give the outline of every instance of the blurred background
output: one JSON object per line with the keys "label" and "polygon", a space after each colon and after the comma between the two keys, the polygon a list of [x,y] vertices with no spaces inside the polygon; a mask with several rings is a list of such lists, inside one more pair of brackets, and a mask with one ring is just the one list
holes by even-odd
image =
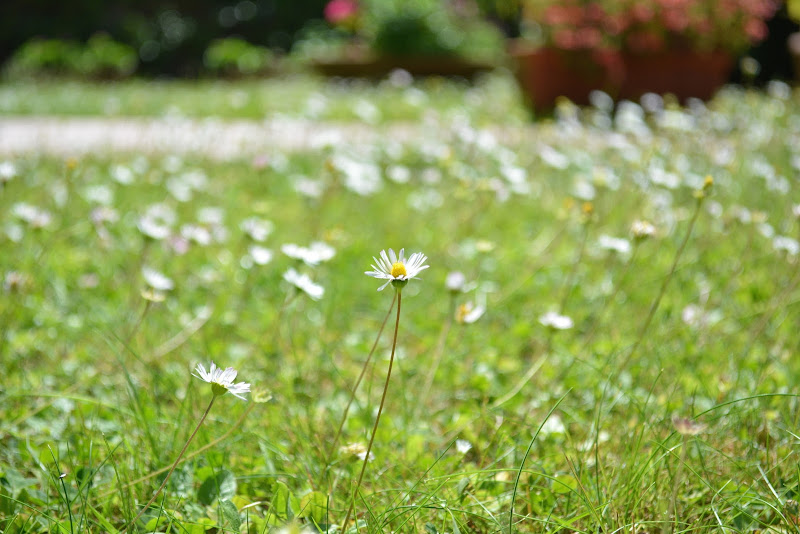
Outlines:
{"label": "blurred background", "polygon": [[[732,58],[731,67],[725,71],[730,80],[758,84],[773,79],[794,80],[797,71],[788,39],[798,30],[799,2],[774,0],[269,0],[28,0],[0,2],[0,61],[4,78],[68,76],[93,79],[117,79],[129,77],[213,77],[268,76],[298,70],[349,64],[351,71],[331,71],[335,74],[362,75],[352,67],[393,57],[395,62],[381,65],[370,74],[382,75],[398,66],[417,74],[471,74],[478,70],[504,66],[514,68],[508,53],[522,42],[528,48],[568,51],[651,53],[664,50],[723,51]],[[438,64],[468,63],[472,70],[453,70],[426,62],[424,58],[445,59]]]}

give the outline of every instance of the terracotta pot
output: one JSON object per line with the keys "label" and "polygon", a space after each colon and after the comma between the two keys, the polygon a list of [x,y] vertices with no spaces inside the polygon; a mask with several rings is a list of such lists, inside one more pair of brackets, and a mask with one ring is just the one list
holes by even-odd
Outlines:
{"label": "terracotta pot", "polygon": [[637,100],[645,93],[673,94],[682,101],[692,97],[709,100],[715,92],[727,82],[734,64],[734,58],[730,53],[717,51],[705,53],[688,51],[669,51],[652,54],[638,54],[623,52],[621,56],[625,72],[625,76],[619,92],[619,97],[633,100]]}
{"label": "terracotta pot", "polygon": [[616,52],[579,50],[571,51],[549,48],[529,49],[523,44],[514,44],[510,47],[509,52],[515,63],[515,75],[531,107],[536,111],[547,111],[553,108],[556,100],[559,96],[565,96],[578,105],[589,104],[589,94],[594,90],[602,90],[616,97],[624,75],[621,60]]}
{"label": "terracotta pot", "polygon": [[635,54],[627,52],[575,50],[568,51],[551,48],[530,49],[519,43],[513,43],[509,51],[516,64],[516,77],[531,107],[536,111],[551,110],[559,96],[565,96],[578,105],[589,104],[588,94],[595,89],[603,90],[616,99],[638,100],[644,93],[651,92],[663,94],[671,93],[683,100],[692,97],[708,100],[728,79],[734,63],[733,56],[725,52],[670,51],[654,54]]}

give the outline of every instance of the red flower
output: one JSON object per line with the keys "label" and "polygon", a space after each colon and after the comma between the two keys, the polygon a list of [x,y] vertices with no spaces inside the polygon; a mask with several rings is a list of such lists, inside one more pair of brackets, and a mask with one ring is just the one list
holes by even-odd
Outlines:
{"label": "red flower", "polygon": [[324,15],[326,20],[332,24],[339,24],[350,20],[358,15],[359,8],[358,3],[354,0],[332,0],[324,7]]}

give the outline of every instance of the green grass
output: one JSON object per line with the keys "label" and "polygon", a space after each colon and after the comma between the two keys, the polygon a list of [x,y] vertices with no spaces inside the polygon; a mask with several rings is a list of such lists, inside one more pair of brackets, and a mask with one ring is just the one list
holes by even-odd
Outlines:
{"label": "green grass", "polygon": [[357,80],[344,80],[329,85],[322,79],[306,76],[291,76],[279,79],[235,81],[202,80],[198,81],[160,81],[138,80],[100,84],[76,80],[6,81],[0,84],[0,114],[13,115],[136,116],[173,116],[263,119],[284,116],[326,120],[356,120],[374,123],[403,120],[419,120],[434,111],[447,116],[469,113],[471,118],[486,122],[519,123],[525,120],[526,113],[519,103],[518,90],[507,72],[484,76],[474,85],[437,78],[423,79],[412,85],[393,85],[387,80],[377,85]]}
{"label": "green grass", "polygon": [[[404,289],[397,354],[388,397],[355,511],[364,532],[737,532],[797,532],[798,469],[799,253],[786,253],[800,233],[797,215],[799,100],[730,90],[701,111],[671,109],[663,122],[649,114],[643,123],[586,109],[573,120],[569,108],[518,142],[492,146],[468,125],[485,121],[485,102],[473,102],[459,89],[463,117],[398,148],[377,138],[371,146],[342,146],[272,158],[265,169],[244,161],[221,163],[192,158],[100,154],[68,162],[32,155],[8,158],[0,170],[11,177],[0,191],[0,305],[2,380],[0,384],[0,530],[7,532],[120,532],[151,497],[212,398],[209,386],[191,375],[197,362],[234,366],[265,403],[220,396],[155,506],[128,532],[265,532],[291,522],[334,532],[344,519],[362,462],[342,446],[368,443],[387,367],[394,325],[388,322],[336,448],[331,443],[356,380],[392,301],[391,288],[376,293],[381,282],[363,275],[382,248],[425,252],[430,267]],[[147,240],[136,224],[158,202],[174,211],[173,236],[186,224],[202,225],[213,236],[210,244]],[[270,220],[275,228],[261,245],[273,251],[271,263],[253,266],[242,222],[251,217]],[[280,252],[281,244],[325,241],[337,250],[333,259],[310,268]],[[158,270],[175,282],[162,303],[144,300],[143,265]],[[326,289],[316,302],[281,279],[294,266]],[[159,114],[168,99],[135,84],[120,87],[121,102],[137,93],[150,100],[134,113]],[[186,101],[221,98],[212,86],[175,85],[164,91]],[[472,324],[456,322],[454,308],[485,295],[486,313]],[[356,161],[377,174],[378,189],[368,195],[352,191]],[[443,283],[449,271],[462,270],[473,289],[453,296]],[[554,331],[538,321],[549,310],[571,317],[573,328]],[[39,229],[24,220],[23,203],[48,212],[50,223]],[[654,223],[657,235],[637,243],[629,233],[638,218]],[[618,253],[599,246],[603,234],[628,239],[630,254]],[[91,220],[103,197],[118,218],[101,223]],[[697,435],[680,435],[675,416],[699,422]],[[305,178],[316,181],[320,197],[303,196],[295,186]],[[116,88],[83,86],[75,94],[116,96]],[[200,209],[221,208],[221,222],[201,222]],[[382,90],[365,88],[380,110],[390,107]],[[132,170],[133,182],[120,184],[118,165]],[[397,165],[408,169],[408,183],[393,182]],[[706,174],[715,180],[705,198],[697,199]],[[76,108],[53,106],[40,112],[77,114]],[[191,199],[177,200],[179,185],[191,188]],[[317,87],[334,102],[339,88]],[[20,95],[14,112],[27,110]]]}

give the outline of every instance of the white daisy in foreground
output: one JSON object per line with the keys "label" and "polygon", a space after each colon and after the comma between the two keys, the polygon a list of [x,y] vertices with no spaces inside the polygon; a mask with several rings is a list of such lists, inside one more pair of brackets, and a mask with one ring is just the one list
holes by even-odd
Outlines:
{"label": "white daisy in foreground", "polygon": [[384,249],[380,254],[380,259],[373,257],[375,263],[371,265],[375,271],[366,271],[365,274],[379,279],[387,280],[388,281],[377,290],[382,291],[389,283],[401,288],[409,280],[417,277],[416,275],[430,266],[424,264],[427,258],[423,253],[418,252],[413,254],[406,260],[404,254],[404,249],[400,250],[399,255],[396,255],[393,249],[389,249],[387,253]]}
{"label": "white daisy in foreground", "polygon": [[564,330],[572,328],[574,324],[571,318],[553,311],[550,311],[539,317],[539,321],[542,325],[559,330]]}
{"label": "white daisy in foreground", "polygon": [[238,372],[233,367],[229,367],[223,370],[211,362],[208,373],[202,363],[197,364],[195,376],[211,384],[214,397],[220,396],[228,392],[241,399],[246,400],[243,394],[250,392],[250,383],[241,382],[233,384]]}
{"label": "white daisy in foreground", "polygon": [[293,268],[289,268],[283,275],[284,279],[295,287],[301,290],[314,300],[318,300],[322,298],[324,294],[324,287],[313,282],[307,274],[300,274]]}

